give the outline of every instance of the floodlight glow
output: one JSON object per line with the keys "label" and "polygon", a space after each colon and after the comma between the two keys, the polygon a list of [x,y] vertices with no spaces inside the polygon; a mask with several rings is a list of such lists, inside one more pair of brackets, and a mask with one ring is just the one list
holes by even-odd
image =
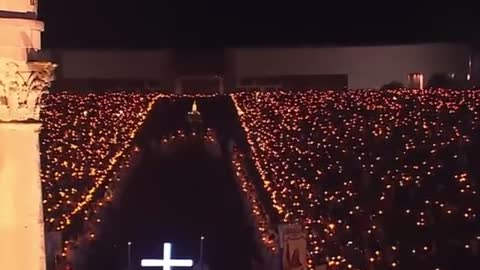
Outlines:
{"label": "floodlight glow", "polygon": [[163,259],[142,259],[141,262],[141,266],[144,267],[163,267],[164,270],[171,270],[171,267],[192,267],[193,265],[193,260],[189,259],[171,259],[171,255],[172,247],[171,243],[164,243],[163,255]]}

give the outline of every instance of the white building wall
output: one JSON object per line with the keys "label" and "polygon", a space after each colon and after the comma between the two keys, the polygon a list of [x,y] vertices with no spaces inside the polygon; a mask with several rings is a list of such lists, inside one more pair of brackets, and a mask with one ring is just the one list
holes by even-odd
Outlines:
{"label": "white building wall", "polygon": [[54,51],[55,55],[55,59],[59,60],[59,68],[62,78],[71,79],[117,79],[121,78],[132,79],[155,79],[162,80],[168,77],[169,71],[172,64],[172,53],[168,50],[147,50],[137,51],[113,50],[66,50]]}
{"label": "white building wall", "polygon": [[[228,49],[226,53],[229,65],[226,71],[232,79],[237,81],[242,78],[249,77],[292,75],[311,75],[348,74],[348,88],[378,88],[392,81],[399,81],[408,86],[408,73],[423,73],[425,84],[433,73],[454,73],[458,76],[466,76],[470,51],[469,46],[439,43],[433,44],[387,46],[341,47],[303,48],[236,48]],[[163,81],[170,80],[174,65],[173,50],[111,50],[56,50],[49,52],[53,60],[59,64],[59,79],[143,79]]]}
{"label": "white building wall", "polygon": [[466,74],[468,59],[470,52],[468,46],[451,44],[422,44],[420,45],[383,46],[347,47],[307,48],[237,48],[229,50],[230,64],[235,78],[283,75],[344,74],[348,75],[349,88],[353,89],[364,88],[378,88],[391,81],[399,81],[407,85],[408,81],[408,74],[414,72],[423,73],[426,82],[434,72]]}

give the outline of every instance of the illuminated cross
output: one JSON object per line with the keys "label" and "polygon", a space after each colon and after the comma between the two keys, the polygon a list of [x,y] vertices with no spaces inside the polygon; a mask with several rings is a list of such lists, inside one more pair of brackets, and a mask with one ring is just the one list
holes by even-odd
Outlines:
{"label": "illuminated cross", "polygon": [[171,270],[171,267],[192,267],[193,265],[193,260],[187,259],[171,259],[171,243],[164,243],[163,254],[163,259],[142,259],[141,262],[141,266],[144,267],[163,267],[163,270]]}

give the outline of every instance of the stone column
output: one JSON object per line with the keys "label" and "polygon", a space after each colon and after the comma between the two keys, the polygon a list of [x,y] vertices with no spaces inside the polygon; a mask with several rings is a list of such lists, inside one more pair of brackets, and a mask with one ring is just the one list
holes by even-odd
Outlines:
{"label": "stone column", "polygon": [[39,143],[40,115],[40,103],[42,95],[47,92],[53,79],[53,72],[56,66],[47,62],[29,62],[30,54],[41,49],[41,42],[40,35],[44,28],[43,22],[36,20],[38,0],[0,0],[0,270],[45,270],[46,265],[40,163]]}
{"label": "stone column", "polygon": [[45,270],[45,250],[41,186],[40,167],[39,138],[38,134],[40,127],[39,123],[0,123],[0,252],[0,269],[11,270],[30,269]]}
{"label": "stone column", "polygon": [[39,145],[40,113],[40,99],[48,88],[53,77],[54,64],[48,63],[25,63],[14,61],[0,60],[0,269],[11,270],[23,270],[28,269],[45,270],[45,248],[43,216]]}

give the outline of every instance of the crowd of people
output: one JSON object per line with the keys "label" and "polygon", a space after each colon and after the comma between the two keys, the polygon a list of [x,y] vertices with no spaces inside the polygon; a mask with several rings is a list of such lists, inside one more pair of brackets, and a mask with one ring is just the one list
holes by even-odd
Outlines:
{"label": "crowd of people", "polygon": [[480,147],[480,92],[472,90],[405,90],[325,92],[313,91],[298,93],[283,92],[239,93],[232,96],[252,151],[253,158],[274,206],[285,223],[301,223],[307,229],[310,255],[309,263],[312,267],[326,263],[333,269],[477,269],[480,257],[479,247],[480,237],[478,178],[480,170],[476,164]]}
{"label": "crowd of people", "polygon": [[101,220],[99,213],[105,204],[111,199],[112,193],[109,189],[112,183],[118,179],[114,176],[126,165],[131,152],[132,140],[157,98],[161,96],[157,93],[125,93],[121,92],[97,94],[78,94],[62,92],[48,95],[44,101],[42,113],[42,129],[40,133],[41,166],[45,225],[47,233],[57,231],[62,232],[62,249],[54,252],[63,257],[67,257],[79,244],[95,237],[94,228]]}
{"label": "crowd of people", "polygon": [[272,220],[270,213],[266,210],[258,189],[253,180],[252,173],[246,165],[248,157],[247,155],[243,154],[235,147],[232,152],[232,163],[234,172],[240,189],[244,192],[246,204],[252,216],[257,232],[258,237],[261,241],[267,250],[273,254],[277,253],[279,250],[279,246],[275,223]]}
{"label": "crowd of people", "polygon": [[[198,100],[199,110],[211,129],[205,135],[211,140],[213,131],[222,149],[231,149],[233,141],[236,145],[232,162],[233,170],[246,194],[263,243],[271,250],[276,250],[275,227],[280,223],[300,223],[308,232],[309,266],[328,264],[331,269],[449,269],[477,267],[480,257],[479,186],[480,168],[475,163],[480,152],[480,91],[470,90],[398,90],[275,92],[250,92],[221,96],[203,97]],[[97,213],[104,202],[102,198],[112,196],[108,191],[116,172],[128,163],[125,159],[137,143],[142,150],[147,137],[159,135],[161,142],[165,130],[189,129],[186,115],[195,97],[169,97],[156,93],[127,93],[115,92],[100,94],[76,94],[58,93],[47,96],[42,114],[43,126],[41,134],[42,170],[46,231],[65,231],[69,229],[85,233],[85,224],[100,222]],[[146,116],[158,113],[158,118]],[[95,238],[89,232],[86,238]]]}
{"label": "crowd of people", "polygon": [[[229,97],[222,96],[216,97],[167,96],[157,93],[142,93],[109,92],[98,94],[66,93],[50,94],[46,99],[42,113],[43,128],[41,134],[42,176],[44,195],[44,207],[47,232],[58,231],[62,233],[62,249],[56,251],[59,258],[51,263],[61,267],[77,264],[85,250],[99,238],[99,230],[106,221],[104,212],[112,202],[112,196],[118,193],[116,186],[119,179],[118,173],[129,166],[131,153],[156,151],[158,155],[168,150],[167,146],[171,147],[191,141],[191,137],[196,133],[205,140],[207,149],[213,156],[221,154],[218,149],[228,155],[232,149],[232,139],[239,130],[233,131],[232,124],[236,120],[236,113]],[[199,128],[197,122],[194,127],[188,117],[192,104],[198,97],[202,120],[207,122],[206,128]],[[236,144],[246,146],[243,142],[237,140]]]}

